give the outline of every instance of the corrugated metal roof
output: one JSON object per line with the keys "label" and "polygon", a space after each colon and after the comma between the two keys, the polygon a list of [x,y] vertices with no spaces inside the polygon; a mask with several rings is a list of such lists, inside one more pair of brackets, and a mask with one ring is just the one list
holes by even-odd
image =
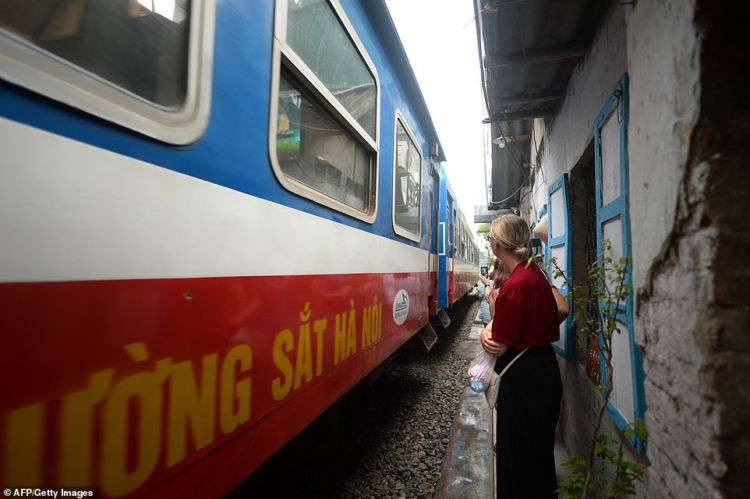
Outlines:
{"label": "corrugated metal roof", "polygon": [[573,70],[579,59],[586,53],[601,22],[613,2],[608,0],[474,0],[487,107],[494,137],[505,137],[506,147],[492,147],[492,199],[489,204],[492,208],[518,207],[520,187],[527,177],[529,145],[528,139],[532,118],[552,116],[563,99]]}

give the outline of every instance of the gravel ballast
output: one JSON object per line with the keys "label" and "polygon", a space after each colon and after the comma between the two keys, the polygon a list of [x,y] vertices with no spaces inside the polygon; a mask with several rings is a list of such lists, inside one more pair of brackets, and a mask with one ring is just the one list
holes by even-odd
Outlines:
{"label": "gravel ballast", "polygon": [[466,381],[467,360],[460,358],[456,349],[460,340],[468,336],[479,302],[470,297],[456,305],[450,314],[452,323],[447,330],[437,329],[439,340],[429,354],[416,337],[402,349],[391,370],[370,386],[359,386],[340,403],[314,423],[231,494],[238,497],[351,498],[427,498],[433,496],[440,478],[443,461],[450,438],[453,422]]}

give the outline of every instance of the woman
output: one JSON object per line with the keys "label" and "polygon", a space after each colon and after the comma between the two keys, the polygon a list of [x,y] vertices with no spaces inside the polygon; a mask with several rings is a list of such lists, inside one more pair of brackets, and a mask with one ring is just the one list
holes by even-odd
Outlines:
{"label": "woman", "polygon": [[481,343],[487,353],[500,358],[496,367],[498,372],[527,347],[527,351],[506,372],[499,386],[497,428],[497,489],[500,499],[556,497],[557,484],[554,459],[555,430],[559,416],[562,389],[557,360],[550,344],[559,338],[559,312],[551,287],[542,271],[528,261],[530,255],[527,247],[530,233],[527,223],[519,216],[505,215],[494,220],[491,226],[491,250],[502,262],[509,276],[500,289],[495,304],[495,315],[491,324],[481,333]]}
{"label": "woman", "polygon": [[488,277],[480,276],[480,280],[483,285],[479,316],[485,326],[490,323],[494,314],[494,306],[496,297],[500,287],[507,277],[507,273],[505,272],[501,262],[498,258],[494,263],[493,268],[490,272]]}

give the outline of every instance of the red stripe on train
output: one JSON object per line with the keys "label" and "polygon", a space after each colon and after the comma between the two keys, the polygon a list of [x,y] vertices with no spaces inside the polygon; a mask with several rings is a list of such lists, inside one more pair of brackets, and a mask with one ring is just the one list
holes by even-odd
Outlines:
{"label": "red stripe on train", "polygon": [[98,486],[105,495],[152,494],[218,495],[228,491],[379,364],[428,321],[428,295],[435,295],[434,280],[428,273],[375,274],[211,278],[0,284],[0,342],[0,380],[3,396],[0,400],[0,471],[5,486]]}

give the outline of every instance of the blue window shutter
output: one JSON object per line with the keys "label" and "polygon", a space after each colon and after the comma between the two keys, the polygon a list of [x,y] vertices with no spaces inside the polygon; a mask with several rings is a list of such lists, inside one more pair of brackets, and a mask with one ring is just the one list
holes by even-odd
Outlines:
{"label": "blue window shutter", "polygon": [[[555,278],[555,269],[551,264],[551,259],[555,256],[557,265],[571,279],[573,266],[572,255],[572,233],[569,214],[569,187],[568,174],[565,173],[549,186],[547,201],[548,231],[548,243],[545,248],[545,260],[547,264],[547,271],[550,278],[562,295],[566,296],[569,291],[568,286],[563,278]],[[560,326],[560,339],[556,342],[552,346],[559,355],[568,358],[572,357],[573,314],[571,313]],[[569,305],[572,312],[572,302],[568,300]]]}
{"label": "blue window shutter", "polygon": [[[597,252],[601,261],[604,241],[609,240],[611,244],[611,255],[614,260],[631,256],[631,236],[629,214],[627,146],[628,102],[628,77],[626,73],[618,83],[597,117],[594,125],[597,237]],[[633,297],[631,292],[625,300],[625,306],[617,312],[617,319],[622,333],[614,333],[612,346],[614,367],[613,380],[606,380],[603,356],[601,360],[602,390],[611,382],[615,385],[607,409],[619,428],[624,429],[634,422],[643,420],[645,409],[642,358],[634,340]],[[645,452],[645,443],[633,437],[632,442],[640,452]],[[626,277],[626,284],[632,284],[632,262]]]}

